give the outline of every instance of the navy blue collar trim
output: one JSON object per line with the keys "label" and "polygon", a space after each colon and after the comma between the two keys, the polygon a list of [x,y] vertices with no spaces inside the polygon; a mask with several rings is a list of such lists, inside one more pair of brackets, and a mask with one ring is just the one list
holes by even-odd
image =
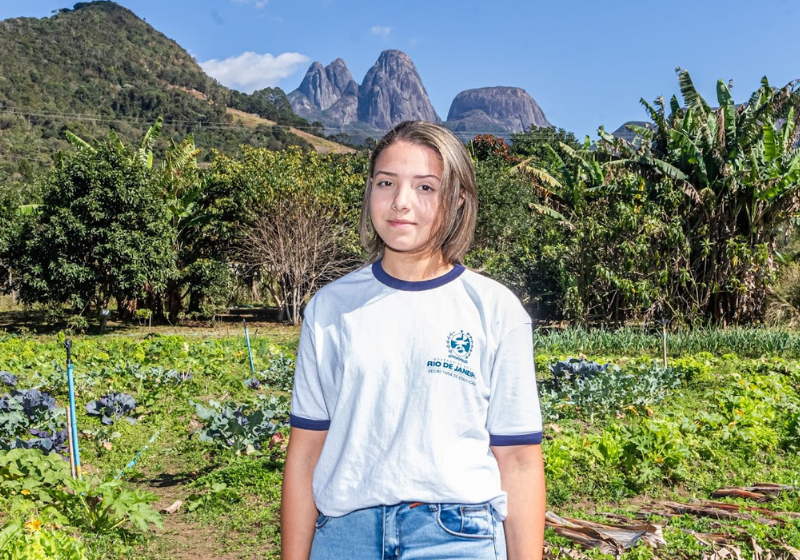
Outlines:
{"label": "navy blue collar trim", "polygon": [[405,291],[422,291],[437,288],[446,284],[456,279],[465,271],[465,267],[458,263],[454,264],[454,268],[443,275],[429,280],[419,281],[406,281],[395,278],[391,276],[382,268],[381,261],[379,260],[372,264],[372,271],[377,280],[386,285],[392,288]]}

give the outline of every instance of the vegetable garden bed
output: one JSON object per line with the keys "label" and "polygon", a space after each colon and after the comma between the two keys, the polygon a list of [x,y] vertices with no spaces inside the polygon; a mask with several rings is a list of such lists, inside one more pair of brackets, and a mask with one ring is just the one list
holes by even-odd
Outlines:
{"label": "vegetable garden bed", "polygon": [[[278,504],[287,433],[286,425],[297,330],[280,345],[251,331],[255,371],[252,375],[243,337],[170,335],[82,337],[73,340],[78,424],[85,482],[69,483],[69,466],[62,460],[66,377],[61,337],[0,336],[0,408],[0,559],[20,557],[22,550],[53,550],[61,558],[279,558]],[[546,537],[550,557],[695,558],[800,558],[800,513],[800,365],[794,354],[796,334],[765,331],[747,339],[724,331],[707,333],[717,353],[700,351],[697,340],[686,337],[663,366],[658,337],[573,332],[537,338],[537,365],[545,424],[544,450],[550,515]],[[638,527],[663,539],[621,538]],[[181,499],[176,514],[155,513]],[[773,482],[780,492],[758,493]],[[195,532],[191,543],[176,534]]]}

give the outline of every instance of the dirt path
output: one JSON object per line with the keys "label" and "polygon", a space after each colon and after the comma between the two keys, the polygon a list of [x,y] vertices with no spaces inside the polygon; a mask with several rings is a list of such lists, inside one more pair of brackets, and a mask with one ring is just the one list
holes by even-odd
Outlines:
{"label": "dirt path", "polygon": [[[155,538],[138,552],[143,557],[156,559],[185,560],[237,560],[243,557],[232,553],[226,553],[222,544],[221,531],[217,528],[188,519],[183,505],[176,514],[163,514],[164,529],[155,529]],[[160,500],[153,506],[160,511],[171,505],[177,500],[184,500],[192,493],[185,485],[188,479],[179,477],[180,475],[164,473],[138,482],[140,487],[157,495]]]}

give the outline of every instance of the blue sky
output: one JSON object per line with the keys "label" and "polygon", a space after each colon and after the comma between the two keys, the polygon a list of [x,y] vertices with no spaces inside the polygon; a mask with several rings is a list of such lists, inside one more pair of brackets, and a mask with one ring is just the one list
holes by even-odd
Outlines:
{"label": "blue sky", "polygon": [[[647,0],[565,0],[537,1],[403,0],[118,0],[122,4],[189,51],[201,63],[215,60],[221,63],[204,65],[223,84],[244,90],[275,85],[289,92],[297,87],[310,63],[317,60],[326,65],[336,58],[343,58],[359,84],[382,50],[392,48],[406,52],[414,62],[438,114],[445,119],[453,98],[464,89],[498,85],[522,87],[540,104],[550,122],[578,134],[594,136],[598,125],[613,130],[627,120],[644,120],[640,97],[648,100],[677,93],[676,66],[688,69],[702,94],[714,105],[716,79],[733,80],[735,100],[742,102],[758,87],[760,78],[766,74],[773,85],[782,85],[800,76],[800,61],[796,31],[800,22],[800,3],[795,0],[763,0],[758,3],[739,0],[675,0],[666,3]],[[73,3],[50,0],[0,0],[0,19],[23,16],[46,17],[57,8],[71,7]]]}

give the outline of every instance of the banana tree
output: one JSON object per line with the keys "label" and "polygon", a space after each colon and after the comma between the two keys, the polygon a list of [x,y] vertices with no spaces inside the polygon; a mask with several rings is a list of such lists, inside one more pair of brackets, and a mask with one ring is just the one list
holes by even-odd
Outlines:
{"label": "banana tree", "polygon": [[680,71],[678,77],[683,104],[674,96],[670,100],[668,114],[662,97],[653,104],[641,100],[654,124],[652,128],[628,126],[638,137],[633,143],[609,138],[603,139],[620,163],[649,176],[673,181],[685,195],[680,209],[686,249],[676,260],[673,274],[681,287],[674,292],[673,309],[682,314],[722,325],[760,320],[763,316],[766,291],[775,271],[775,233],[800,207],[800,153],[797,149],[798,127],[798,106],[797,81],[780,88],[773,88],[765,77],[746,103],[737,106],[728,87],[721,79],[716,88],[718,108],[711,108],[697,91],[688,72]]}
{"label": "banana tree", "polygon": [[588,137],[582,149],[576,149],[564,143],[558,143],[563,156],[549,144],[545,145],[550,161],[547,167],[534,165],[538,158],[532,157],[522,161],[511,169],[511,175],[526,177],[539,201],[530,204],[531,212],[556,220],[566,231],[574,244],[574,250],[564,257],[563,272],[560,276],[560,289],[566,298],[563,307],[567,317],[583,321],[593,314],[591,299],[587,295],[595,277],[594,271],[598,265],[598,254],[595,244],[587,238],[597,237],[598,229],[594,220],[598,207],[605,203],[606,189],[606,177],[609,171],[609,161],[602,161],[598,153],[591,149]]}

